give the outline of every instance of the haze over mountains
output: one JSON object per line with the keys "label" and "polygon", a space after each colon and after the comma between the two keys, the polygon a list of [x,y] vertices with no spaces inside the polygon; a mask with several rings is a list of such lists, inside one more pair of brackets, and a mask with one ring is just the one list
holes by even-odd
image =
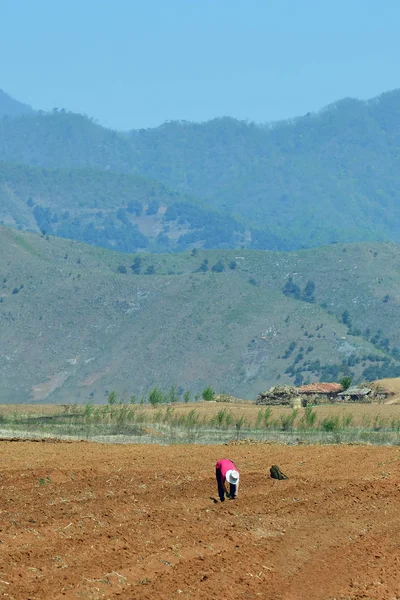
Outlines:
{"label": "haze over mountains", "polygon": [[208,383],[219,390],[250,398],[273,383],[334,380],[348,373],[356,380],[400,375],[399,276],[400,252],[396,243],[400,238],[400,91],[393,91],[368,102],[345,99],[319,112],[282,123],[264,126],[223,118],[200,124],[173,122],[154,129],[118,133],[104,128],[84,116],[57,109],[49,114],[35,111],[0,92],[0,222],[12,228],[0,227],[1,282],[0,303],[0,369],[4,402],[103,400],[108,390],[139,394],[154,385],[174,385],[197,392]]}
{"label": "haze over mountains", "polygon": [[[19,117],[0,119],[0,159],[3,163],[1,193],[14,197],[16,203],[30,202],[31,228],[128,251],[139,249],[181,250],[195,245],[209,247],[240,247],[287,250],[336,242],[365,241],[400,241],[399,183],[400,113],[400,91],[392,91],[367,102],[348,99],[336,103],[319,112],[285,122],[264,126],[223,118],[200,124],[173,122],[154,129],[119,133],[103,128],[86,117],[57,109],[50,114],[34,113]],[[18,209],[12,209],[10,199],[2,221],[26,228],[28,216],[21,220]],[[130,196],[141,204],[143,215],[150,205],[152,220],[141,222],[135,212],[127,212]],[[124,180],[125,194],[121,194],[121,185],[115,173],[143,177],[156,183],[154,194],[149,193],[150,181],[142,181],[143,191],[136,180]],[[80,204],[61,225],[60,196],[67,203]],[[95,170],[108,191],[104,194],[93,188],[94,172],[81,173],[87,169]],[[12,170],[9,163],[34,166],[36,173]],[[14,109],[0,96],[0,114]],[[133,238],[131,243],[118,243],[118,230],[125,239]],[[35,179],[28,195],[24,181]],[[43,168],[57,169],[57,173],[43,172]],[[41,213],[48,208],[52,211],[44,217]],[[146,239],[137,235],[135,226]]]}

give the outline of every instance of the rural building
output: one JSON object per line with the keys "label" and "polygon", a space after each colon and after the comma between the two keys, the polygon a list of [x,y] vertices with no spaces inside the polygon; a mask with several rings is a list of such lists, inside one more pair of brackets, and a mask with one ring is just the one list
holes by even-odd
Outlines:
{"label": "rural building", "polygon": [[389,397],[395,395],[391,392],[374,383],[370,385],[353,386],[338,394],[337,401],[368,403],[371,402],[381,402]]}
{"label": "rural building", "polygon": [[284,386],[275,386],[271,387],[268,391],[262,392],[258,395],[256,400],[256,404],[260,405],[277,406],[297,406],[300,400],[299,396],[295,387],[282,385]]}
{"label": "rural building", "polygon": [[301,397],[303,406],[305,406],[309,403],[325,403],[334,401],[339,393],[343,391],[342,385],[338,383],[311,383],[313,384],[304,385],[296,389],[297,394]]}
{"label": "rural building", "polygon": [[372,402],[374,396],[372,388],[366,387],[357,386],[353,386],[339,393],[337,399],[339,401],[352,402],[367,403]]}

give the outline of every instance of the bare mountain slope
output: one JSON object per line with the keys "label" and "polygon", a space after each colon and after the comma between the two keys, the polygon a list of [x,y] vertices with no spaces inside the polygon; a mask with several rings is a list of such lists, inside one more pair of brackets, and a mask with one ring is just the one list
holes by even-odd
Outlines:
{"label": "bare mountain slope", "polygon": [[[197,392],[209,383],[218,390],[249,398],[274,383],[333,378],[349,372],[358,379],[366,368],[397,368],[398,360],[392,357],[400,335],[398,313],[400,251],[395,245],[371,245],[335,246],[294,253],[219,250],[175,255],[141,255],[140,275],[130,270],[134,257],[66,240],[0,228],[0,300],[0,370],[3,402],[104,400],[106,393],[112,389],[129,394],[142,392],[155,385],[166,387],[173,384]],[[286,289],[290,276],[300,290],[300,298]],[[369,337],[361,331],[353,331],[359,321],[371,329]],[[315,284],[311,297],[305,293],[310,280]],[[349,316],[343,324],[342,312],[348,310]],[[379,328],[382,336],[370,341]],[[378,340],[390,338],[386,347]]]}

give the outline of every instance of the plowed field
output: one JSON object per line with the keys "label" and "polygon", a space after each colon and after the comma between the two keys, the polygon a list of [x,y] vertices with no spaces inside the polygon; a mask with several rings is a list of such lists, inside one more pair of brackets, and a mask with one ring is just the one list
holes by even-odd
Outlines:
{"label": "plowed field", "polygon": [[[103,445],[90,443],[12,442],[0,442],[0,597],[11,599],[153,599],[166,598],[306,600],[400,599],[400,449],[396,447],[326,446],[285,446],[265,444],[243,444],[223,446],[181,446]],[[239,499],[217,504],[214,466],[217,458],[230,457],[242,471]],[[266,476],[272,464],[278,464],[289,477],[288,481],[273,481]]]}

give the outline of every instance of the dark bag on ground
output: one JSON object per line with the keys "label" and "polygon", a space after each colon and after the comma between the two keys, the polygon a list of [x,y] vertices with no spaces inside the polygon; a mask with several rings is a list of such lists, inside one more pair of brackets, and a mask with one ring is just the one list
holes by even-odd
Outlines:
{"label": "dark bag on ground", "polygon": [[271,478],[281,480],[285,480],[289,478],[285,475],[285,474],[281,472],[280,468],[276,465],[272,465],[270,469],[270,474]]}

